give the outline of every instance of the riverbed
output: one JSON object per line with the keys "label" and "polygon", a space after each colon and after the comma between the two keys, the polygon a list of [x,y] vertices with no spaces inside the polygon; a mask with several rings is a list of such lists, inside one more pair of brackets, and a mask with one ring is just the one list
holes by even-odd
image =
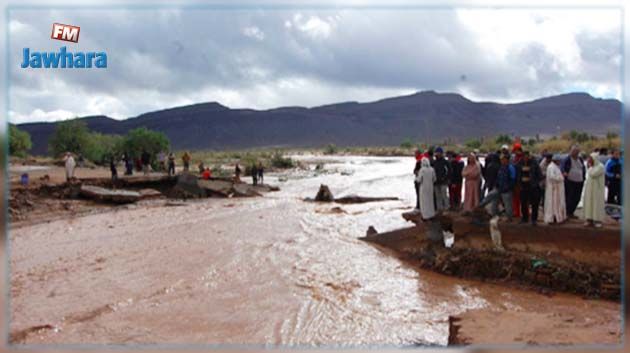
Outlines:
{"label": "riverbed", "polygon": [[[468,310],[569,312],[588,322],[611,326],[592,330],[614,331],[621,319],[619,303],[587,300],[567,295],[548,296],[529,291],[452,278],[418,270],[384,251],[358,240],[371,225],[381,232],[407,226],[400,213],[411,210],[415,201],[412,174],[414,159],[402,157],[355,157],[295,156],[305,162],[323,164],[323,168],[268,175],[264,182],[280,186],[281,191],[246,199],[206,199],[158,207],[130,206],[107,212],[20,227],[10,232],[11,298],[11,333],[19,334],[19,343],[93,343],[157,343],[303,346],[376,345],[445,345],[448,337],[448,317]],[[334,195],[395,196],[401,200],[351,205],[319,204],[302,200],[315,195],[321,183],[329,186]]]}

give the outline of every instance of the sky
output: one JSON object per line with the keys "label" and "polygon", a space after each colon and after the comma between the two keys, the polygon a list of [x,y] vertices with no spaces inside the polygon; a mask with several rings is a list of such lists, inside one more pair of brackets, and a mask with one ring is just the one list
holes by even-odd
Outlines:
{"label": "sky", "polygon": [[[426,90],[459,93],[474,101],[519,102],[557,94],[580,91],[602,98],[621,98],[620,68],[622,59],[620,42],[621,18],[618,9],[502,9],[480,8],[426,9],[368,9],[346,8],[314,9],[274,9],[259,7],[245,9],[171,8],[152,9],[143,7],[134,9],[73,10],[69,9],[12,9],[9,14],[9,121],[13,123],[59,120],[88,115],[105,115],[118,119],[133,117],[145,112],[196,103],[216,101],[231,108],[267,109],[282,106],[314,106],[346,101],[369,101]],[[106,51],[108,60],[106,69],[21,69],[22,48],[34,51],[58,51],[63,45],[71,52]],[[68,43],[50,39],[53,22],[81,26],[79,43]]]}

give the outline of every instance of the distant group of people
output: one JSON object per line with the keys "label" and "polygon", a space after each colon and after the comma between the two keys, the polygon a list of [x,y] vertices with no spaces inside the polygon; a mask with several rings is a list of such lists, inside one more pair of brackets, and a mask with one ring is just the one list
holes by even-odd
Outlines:
{"label": "distant group of people", "polygon": [[[127,152],[123,153],[121,159],[126,172],[123,174],[129,176],[134,174],[134,169],[137,171],[142,171],[144,175],[148,175],[153,169],[153,163],[156,157],[144,149],[140,154],[134,158],[131,153]],[[168,156],[163,150],[157,154],[157,171],[168,173],[169,176],[174,176],[176,173],[175,167],[176,167],[174,152],[169,152]],[[118,178],[117,165],[118,163],[116,158],[112,157],[110,160],[110,168],[112,180],[116,180]],[[184,152],[182,159],[184,171],[189,171],[190,167],[191,155],[189,152]]]}
{"label": "distant group of people", "polygon": [[[555,155],[544,151],[539,158],[531,155],[517,140],[510,149],[507,145],[502,145],[501,150],[485,155],[485,164],[481,162],[477,153],[467,153],[465,164],[459,153],[444,150],[440,147],[423,152],[416,151],[415,179],[416,207],[421,213],[423,219],[432,219],[437,212],[448,210],[470,213],[479,207],[489,206],[491,215],[499,215],[499,204],[508,222],[519,216],[522,222],[536,225],[539,219],[539,207],[543,206],[545,223],[561,223],[570,218],[576,218],[575,213],[579,203],[583,201],[583,216],[586,225],[600,227],[605,214],[605,203],[621,205],[622,160],[620,151],[614,150],[609,155],[607,149],[599,149],[587,156],[582,155],[578,146],[573,146],[567,156]],[[608,199],[604,200],[608,189]],[[462,199],[462,186],[465,191]]]}
{"label": "distant group of people", "polygon": [[[138,158],[132,158],[130,153],[126,152],[122,155],[122,161],[125,167],[125,175],[133,175],[134,170],[141,171],[147,176],[151,171],[154,160],[153,155],[145,150],[143,150]],[[173,152],[169,152],[168,155],[164,152],[157,153],[157,171],[166,172],[170,176],[176,175],[176,158]],[[264,167],[262,162],[257,162],[251,165],[251,173],[254,185],[262,184],[264,180]],[[202,179],[208,180],[212,178],[212,170],[201,161],[197,165],[199,173]],[[192,154],[186,150],[181,157],[184,172],[189,172],[192,159]],[[115,158],[111,158],[110,165],[111,176],[114,181],[118,178],[117,163]],[[240,178],[242,171],[239,163],[235,163],[234,178],[235,182],[241,182]],[[67,154],[70,156],[70,163],[74,163],[71,154]]]}

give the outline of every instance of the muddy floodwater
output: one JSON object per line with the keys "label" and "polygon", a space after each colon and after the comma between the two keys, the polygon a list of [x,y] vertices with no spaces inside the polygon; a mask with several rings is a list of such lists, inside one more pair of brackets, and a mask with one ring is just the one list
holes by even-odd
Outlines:
{"label": "muddy floodwater", "polygon": [[[581,315],[614,322],[619,320],[619,303],[587,300],[567,295],[546,296],[534,292],[448,277],[417,270],[369,244],[358,240],[372,224],[379,232],[407,226],[400,215],[414,205],[414,191],[411,172],[414,162],[411,158],[345,157],[319,158],[324,164],[324,172],[303,171],[267,176],[265,182],[280,186],[281,190],[258,198],[196,200],[170,206],[133,205],[120,207],[109,212],[21,227],[10,231],[11,301],[11,332],[21,332],[20,343],[181,343],[297,345],[359,345],[367,344],[410,345],[415,344],[446,345],[448,333],[448,316],[474,308],[517,311],[521,310],[576,311]],[[320,204],[302,201],[306,197],[313,197],[321,183],[327,184],[334,195],[395,196],[402,200],[352,205]],[[308,161],[317,157],[299,157]]]}

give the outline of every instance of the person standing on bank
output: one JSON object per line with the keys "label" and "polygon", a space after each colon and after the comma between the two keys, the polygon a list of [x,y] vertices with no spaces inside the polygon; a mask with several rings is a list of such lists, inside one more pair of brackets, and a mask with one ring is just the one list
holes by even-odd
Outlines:
{"label": "person standing on bank", "polygon": [[421,168],[421,161],[423,157],[423,155],[421,151],[420,150],[416,150],[415,155],[415,159],[416,161],[413,172],[414,176],[414,185],[416,196],[416,205],[415,207],[418,211],[420,208],[420,198],[419,194],[420,190],[419,189],[418,174]]}
{"label": "person standing on bank", "polygon": [[432,218],[435,216],[434,189],[434,184],[436,181],[436,175],[434,170],[431,166],[428,158],[422,158],[421,163],[421,167],[417,174],[416,179],[419,186],[418,198],[419,200],[419,207],[422,219],[427,220]]}
{"label": "person standing on bank", "polygon": [[456,212],[460,208],[462,199],[461,195],[463,179],[462,173],[464,169],[464,163],[458,153],[453,152],[450,157],[451,171],[451,175],[449,183],[449,193],[450,209]]}
{"label": "person standing on bank", "polygon": [[74,173],[76,165],[74,158],[70,152],[66,152],[66,153],[64,157],[66,176],[66,181],[68,182],[72,179],[74,178]]}
{"label": "person standing on bank", "polygon": [[585,226],[590,226],[601,227],[604,216],[605,208],[605,169],[600,160],[598,154],[594,152],[589,156],[587,161],[588,169],[584,189],[584,199],[583,206],[584,212]]}
{"label": "person standing on bank", "polygon": [[174,176],[175,174],[175,157],[173,153],[171,151],[168,156],[168,175],[170,176]]}
{"label": "person standing on bank", "polygon": [[[504,206],[505,213],[508,222],[512,222],[513,217],[512,206],[512,199],[515,181],[516,179],[516,171],[514,165],[510,163],[510,154],[501,154],[500,166],[497,172],[494,186],[481,202],[479,206],[484,208],[487,204],[491,204],[491,214],[494,216],[498,215],[498,201],[501,200]],[[487,167],[485,171],[489,171]]]}
{"label": "person standing on bank", "polygon": [[621,179],[623,167],[620,157],[620,150],[613,150],[611,158],[607,161],[605,169],[606,173],[606,184],[608,188],[608,198],[607,203],[612,204],[621,205]]}
{"label": "person standing on bank", "polygon": [[142,170],[143,170],[144,175],[148,175],[149,173],[150,168],[151,156],[146,150],[144,150],[141,155]]}
{"label": "person standing on bank", "polygon": [[580,202],[586,174],[586,170],[583,159],[579,155],[580,151],[577,146],[572,146],[570,153],[563,161],[561,165],[561,170],[565,179],[565,192],[566,212],[568,218],[576,218],[574,213],[579,203]]}
{"label": "person standing on bank", "polygon": [[464,212],[472,212],[478,205],[480,201],[480,191],[479,186],[481,182],[481,168],[475,154],[471,152],[468,157],[467,164],[463,170],[462,175],[465,179]]}
{"label": "person standing on bank", "polygon": [[185,151],[182,157],[183,166],[183,170],[188,173],[190,165],[191,158],[192,160],[190,153],[187,151]]}
{"label": "person standing on bank", "polygon": [[540,181],[542,177],[540,166],[536,160],[531,157],[529,152],[525,151],[520,162],[517,166],[517,184],[519,185],[521,214],[521,223],[526,223],[530,221],[530,214],[529,210],[531,206],[531,224],[535,226],[538,220],[538,213],[540,201]]}
{"label": "person standing on bank", "polygon": [[546,191],[545,193],[546,187],[546,177],[547,169],[550,163],[552,163],[552,158],[554,156],[550,153],[544,152],[542,155],[541,162],[540,160],[539,166],[541,173],[541,179],[539,184],[540,186],[541,204],[544,208],[544,202]]}
{"label": "person standing on bank", "polygon": [[442,147],[437,147],[435,151],[435,158],[432,165],[436,178],[434,191],[435,197],[436,211],[442,211],[448,209],[449,205],[449,199],[447,194],[448,184],[451,174],[451,167],[449,162],[443,156],[444,151],[443,151]]}
{"label": "person standing on bank", "polygon": [[258,172],[256,163],[253,163],[251,166],[251,171],[252,181],[254,186],[257,185],[258,181]]}
{"label": "person standing on bank", "polygon": [[545,198],[544,211],[544,223],[551,224],[555,222],[562,223],[566,220],[566,196],[564,188],[565,186],[565,179],[559,165],[561,162],[561,157],[556,155],[553,158],[547,169],[546,176]]}
{"label": "person standing on bank", "polygon": [[264,176],[264,167],[262,163],[263,162],[258,162],[257,170],[258,172],[258,181],[262,186],[264,182],[264,180],[263,182]]}

